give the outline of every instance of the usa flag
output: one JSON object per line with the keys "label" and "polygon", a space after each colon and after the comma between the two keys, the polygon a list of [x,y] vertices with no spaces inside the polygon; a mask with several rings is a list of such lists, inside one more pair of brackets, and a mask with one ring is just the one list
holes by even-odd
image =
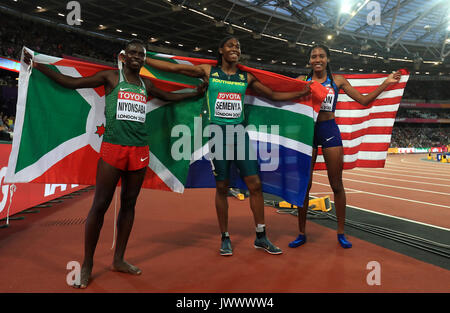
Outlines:
{"label": "usa flag", "polygon": [[[401,101],[406,84],[409,78],[409,72],[404,69],[400,70],[402,75],[399,82],[389,86],[372,102],[368,106],[364,106],[355,101],[351,98],[342,90],[340,90],[336,107],[335,115],[337,123],[341,133],[344,151],[344,169],[351,169],[357,167],[369,167],[373,168],[384,167],[391,138],[392,130],[399,105]],[[386,78],[389,74],[347,74],[343,75],[354,88],[364,95],[374,91]],[[321,148],[319,146],[317,160],[314,168],[320,170],[326,169],[326,165],[323,157]]]}

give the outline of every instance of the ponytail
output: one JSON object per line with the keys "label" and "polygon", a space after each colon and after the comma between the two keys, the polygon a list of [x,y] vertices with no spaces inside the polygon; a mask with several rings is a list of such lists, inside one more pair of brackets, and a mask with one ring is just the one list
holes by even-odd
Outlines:
{"label": "ponytail", "polygon": [[331,84],[332,87],[334,84],[333,74],[332,73],[331,68],[328,62],[327,63],[326,69],[327,71],[327,76],[329,77]]}

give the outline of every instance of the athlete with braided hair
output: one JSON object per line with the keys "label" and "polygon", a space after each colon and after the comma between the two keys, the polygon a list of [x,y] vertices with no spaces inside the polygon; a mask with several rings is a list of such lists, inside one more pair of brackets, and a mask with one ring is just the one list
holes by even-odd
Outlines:
{"label": "athlete with braided hair", "polygon": [[340,131],[335,121],[335,111],[339,89],[341,89],[350,97],[361,104],[367,106],[390,85],[399,81],[401,77],[400,72],[396,72],[389,75],[383,83],[373,91],[366,95],[362,95],[358,90],[351,86],[347,79],[340,75],[333,75],[330,66],[330,52],[327,46],[318,44],[312,47],[309,52],[309,63],[312,68],[311,72],[306,76],[299,76],[297,79],[308,81],[315,81],[320,83],[328,89],[328,94],[322,104],[315,127],[313,147],[310,179],[306,196],[302,207],[298,209],[298,224],[300,233],[296,239],[289,243],[289,247],[294,248],[301,246],[306,242],[305,228],[307,211],[309,203],[309,194],[312,183],[313,170],[317,156],[317,150],[318,146],[322,146],[322,151],[327,168],[327,172],[330,184],[333,191],[338,224],[337,231],[337,236],[339,244],[344,248],[351,248],[352,244],[345,237],[344,232],[346,201],[346,197],[342,179],[344,153]]}

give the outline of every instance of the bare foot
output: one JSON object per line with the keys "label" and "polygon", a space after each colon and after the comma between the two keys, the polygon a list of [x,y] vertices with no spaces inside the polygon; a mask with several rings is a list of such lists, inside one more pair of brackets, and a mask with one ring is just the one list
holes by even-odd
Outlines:
{"label": "bare foot", "polygon": [[88,285],[91,277],[92,270],[92,266],[87,266],[83,264],[80,275],[80,283],[79,285],[75,284],[72,286],[75,288],[83,289],[87,288]]}
{"label": "bare foot", "polygon": [[115,261],[112,266],[112,270],[115,271],[122,272],[134,275],[139,275],[143,272],[137,267],[132,265],[125,261]]}

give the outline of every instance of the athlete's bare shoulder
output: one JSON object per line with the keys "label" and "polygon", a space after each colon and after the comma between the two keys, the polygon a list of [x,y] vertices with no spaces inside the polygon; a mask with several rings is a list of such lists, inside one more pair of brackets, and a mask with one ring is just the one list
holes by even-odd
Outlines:
{"label": "athlete's bare shoulder", "polygon": [[114,70],[105,70],[101,72],[104,77],[106,82],[105,87],[105,93],[108,94],[118,85],[119,81],[119,71],[116,69],[112,69]]}
{"label": "athlete's bare shoulder", "polygon": [[342,85],[346,80],[342,75],[338,74],[333,74],[333,79],[337,86],[340,88]]}

